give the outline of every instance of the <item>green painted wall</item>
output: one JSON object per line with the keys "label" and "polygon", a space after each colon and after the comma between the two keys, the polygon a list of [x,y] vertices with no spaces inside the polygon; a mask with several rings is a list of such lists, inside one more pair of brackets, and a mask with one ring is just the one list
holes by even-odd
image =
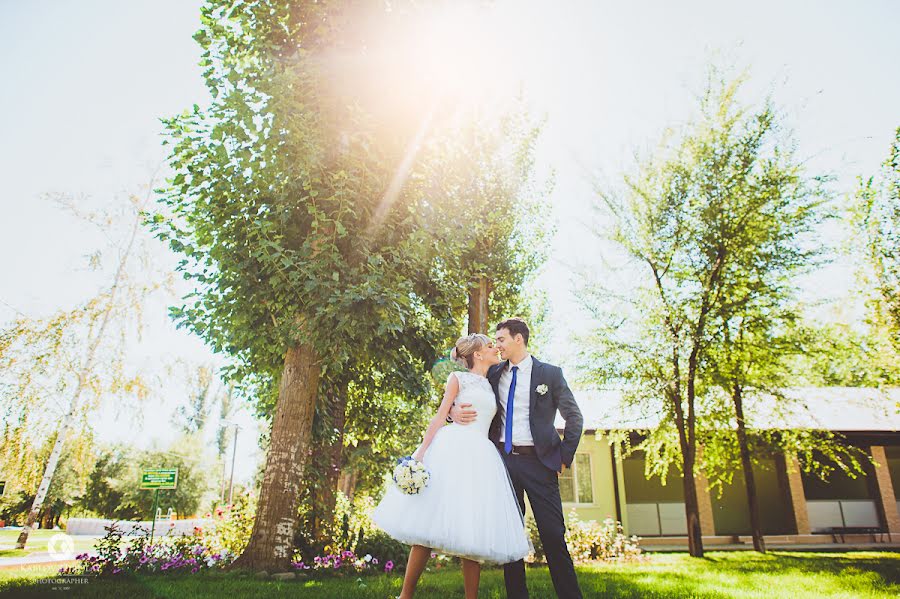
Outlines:
{"label": "green painted wall", "polygon": [[683,486],[680,474],[674,466],[670,468],[664,484],[660,478],[655,476],[648,479],[644,476],[645,458],[643,452],[637,451],[628,456],[623,462],[624,484],[628,503],[648,503],[683,502]]}
{"label": "green painted wall", "polygon": [[[754,465],[753,471],[756,484],[763,530],[764,534],[793,534],[792,516],[779,482],[774,459],[768,459]],[[713,512],[716,535],[750,535],[751,531],[748,502],[746,494],[745,482],[742,470],[737,470],[734,474],[731,484],[723,487],[721,497],[718,496],[718,489],[711,491],[710,496]]]}
{"label": "green painted wall", "polygon": [[864,476],[858,475],[855,479],[850,477],[837,467],[829,476],[825,482],[814,475],[801,473],[805,496],[808,501],[819,500],[867,500],[872,498],[868,482]]}

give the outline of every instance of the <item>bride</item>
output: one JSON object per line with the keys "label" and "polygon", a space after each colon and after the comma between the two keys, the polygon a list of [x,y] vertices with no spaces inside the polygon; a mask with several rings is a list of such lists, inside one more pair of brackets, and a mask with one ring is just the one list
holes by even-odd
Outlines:
{"label": "bride", "polygon": [[[496,447],[489,439],[488,431],[497,408],[494,392],[486,376],[490,367],[500,363],[499,351],[485,334],[473,334],[459,338],[450,356],[468,370],[449,374],[441,404],[413,457],[426,465],[431,474],[430,483],[417,495],[405,495],[392,484],[372,515],[373,521],[394,539],[412,545],[409,557],[400,599],[411,599],[432,550],[461,557],[466,599],[477,598],[481,564],[514,562],[524,558],[532,549],[506,468]],[[456,399],[471,404],[477,412],[477,419],[469,425],[444,424],[450,409]]]}

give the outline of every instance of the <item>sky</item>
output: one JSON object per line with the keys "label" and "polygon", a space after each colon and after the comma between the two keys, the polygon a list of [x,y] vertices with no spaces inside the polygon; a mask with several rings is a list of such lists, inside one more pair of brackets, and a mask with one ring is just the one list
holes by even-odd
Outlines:
{"label": "sky", "polygon": [[[710,59],[749,69],[748,98],[757,99],[770,92],[784,110],[810,171],[835,174],[835,191],[852,191],[857,177],[872,175],[886,156],[895,128],[900,125],[900,83],[895,62],[900,53],[900,4],[891,1],[625,2],[573,2],[496,2],[489,16],[493,50],[503,54],[503,77],[520,83],[533,113],[547,118],[538,149],[538,167],[542,173],[554,172],[555,187],[550,200],[557,227],[550,259],[536,283],[549,296],[553,309],[541,343],[544,358],[573,368],[572,336],[583,326],[574,289],[584,272],[604,280],[623,275],[604,268],[603,248],[591,231],[595,183],[615,184],[632,165],[633,151],[652,147],[665,127],[684,123],[691,115]],[[5,188],[0,197],[0,324],[20,315],[43,316],[94,294],[102,281],[86,270],[86,257],[104,240],[47,200],[47,194],[66,194],[85,207],[113,205],[131,193],[145,193],[149,179],[166,161],[159,120],[209,98],[197,66],[200,50],[190,36],[198,29],[200,3],[194,0],[98,1],[0,0],[0,171]],[[164,312],[179,299],[158,297],[148,309],[146,334],[128,359],[160,369],[175,357],[192,364],[220,364],[199,339],[175,328]],[[95,422],[101,437],[146,447],[172,439],[171,414],[186,393],[184,381],[172,376],[161,387],[139,425],[108,409]],[[803,282],[808,297],[839,302],[853,283],[851,268],[841,263]],[[246,410],[236,417],[242,428],[235,479],[247,480],[262,457],[254,441],[259,432]],[[161,246],[154,255],[156,268],[171,269],[177,260]],[[827,232],[835,243],[842,234],[839,228]]]}

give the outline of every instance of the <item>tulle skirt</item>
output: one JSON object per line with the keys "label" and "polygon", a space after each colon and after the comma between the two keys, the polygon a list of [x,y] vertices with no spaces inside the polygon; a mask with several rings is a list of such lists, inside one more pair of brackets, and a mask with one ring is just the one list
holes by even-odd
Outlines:
{"label": "tulle skirt", "polygon": [[390,536],[405,543],[423,545],[437,552],[463,557],[482,563],[502,564],[519,560],[528,555],[532,550],[506,468],[496,447],[482,432],[451,423],[438,431],[422,460],[432,475],[428,486],[416,495],[407,495],[398,490],[391,480],[384,498],[373,511],[372,520]]}

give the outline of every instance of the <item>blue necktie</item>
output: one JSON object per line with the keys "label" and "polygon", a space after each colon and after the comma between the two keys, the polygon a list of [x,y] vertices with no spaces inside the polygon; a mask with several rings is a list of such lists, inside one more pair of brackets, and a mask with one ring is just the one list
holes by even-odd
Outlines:
{"label": "blue necktie", "polygon": [[512,366],[512,379],[509,390],[506,408],[505,429],[505,437],[504,450],[508,455],[512,449],[512,432],[513,428],[512,424],[514,401],[514,397],[516,385],[518,366]]}

